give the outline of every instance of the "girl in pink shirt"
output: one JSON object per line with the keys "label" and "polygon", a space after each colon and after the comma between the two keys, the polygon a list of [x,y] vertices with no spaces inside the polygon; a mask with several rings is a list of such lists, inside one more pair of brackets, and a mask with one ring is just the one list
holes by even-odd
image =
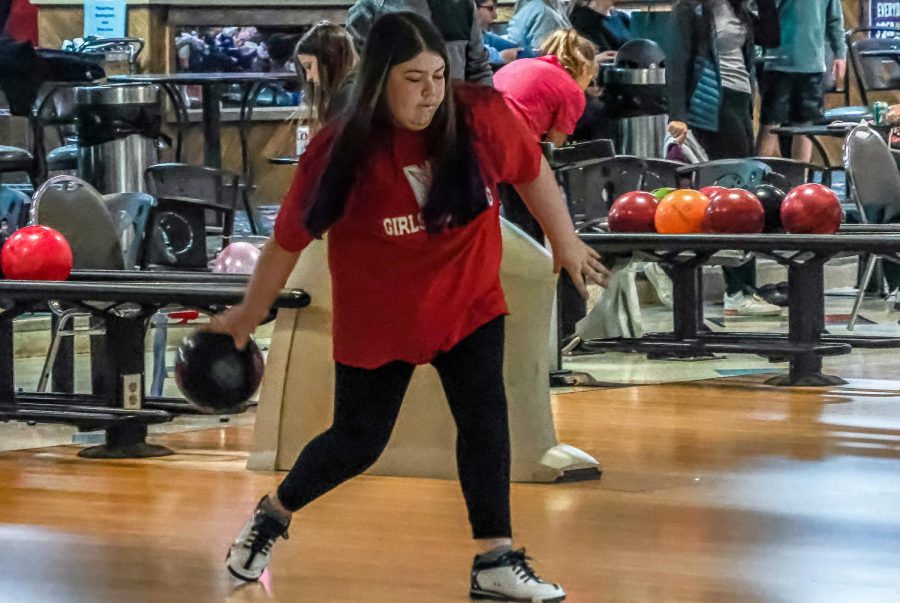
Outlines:
{"label": "girl in pink shirt", "polygon": [[572,133],[585,108],[585,91],[597,74],[595,47],[587,39],[581,36],[573,29],[558,30],[549,36],[541,46],[541,51],[546,55],[536,58],[517,60],[501,68],[494,76],[494,87],[503,93],[507,102],[516,114],[528,125],[536,140],[550,142],[560,147]]}

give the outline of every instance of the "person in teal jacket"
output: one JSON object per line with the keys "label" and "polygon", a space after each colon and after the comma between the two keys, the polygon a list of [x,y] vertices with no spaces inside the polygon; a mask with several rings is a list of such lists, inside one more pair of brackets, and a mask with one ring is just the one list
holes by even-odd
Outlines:
{"label": "person in teal jacket", "polygon": [[514,8],[514,13],[509,23],[506,38],[521,48],[530,49],[539,48],[543,42],[550,34],[559,29],[567,29],[572,27],[560,0],[518,0]]}
{"label": "person in teal jacket", "polygon": [[[666,76],[669,99],[669,134],[677,144],[683,144],[690,130],[710,160],[750,157],[753,149],[753,80],[752,59],[754,46],[775,47],[779,42],[779,25],[774,0],[760,0],[753,5],[747,0],[680,0],[673,5],[671,26],[674,37],[682,42],[681,47],[666,58]],[[725,280],[724,312],[725,316],[780,316],[781,309],[759,297],[756,282],[755,262],[750,261],[736,267],[722,267]]]}
{"label": "person in teal jacket", "polygon": [[[770,131],[781,124],[804,125],[813,123],[822,119],[824,100],[823,82],[826,71],[829,67],[838,83],[845,77],[847,47],[845,42],[842,4],[840,0],[777,0],[781,34],[781,46],[770,53],[775,59],[767,63],[760,85],[762,96],[760,121],[761,125],[757,143],[757,154],[761,156],[775,156],[778,149],[778,137]],[[792,155],[794,159],[809,162],[813,145],[806,137],[798,136],[793,139]],[[830,66],[826,64],[826,44],[835,57]]]}

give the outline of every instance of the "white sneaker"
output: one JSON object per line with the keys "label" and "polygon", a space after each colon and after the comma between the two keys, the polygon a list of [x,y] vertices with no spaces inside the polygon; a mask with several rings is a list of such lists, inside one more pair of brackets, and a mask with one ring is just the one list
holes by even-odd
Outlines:
{"label": "white sneaker", "polygon": [[234,543],[232,544],[226,557],[226,566],[230,573],[237,578],[247,581],[253,581],[258,580],[270,562],[271,556],[271,548],[279,537],[288,538],[289,519],[286,523],[279,518],[265,511],[263,507],[265,495],[258,504],[253,514],[245,524]]}
{"label": "white sneaker", "polygon": [[724,299],[724,316],[780,316],[783,311],[780,307],[767,302],[758,295],[754,294],[750,295],[743,292],[739,292],[733,295],[725,294]]}
{"label": "white sneaker", "polygon": [[530,566],[524,549],[508,552],[491,562],[483,562],[476,556],[472,567],[470,597],[474,599],[502,601],[517,601],[535,603],[553,603],[565,600],[565,592],[559,585],[548,583],[539,578]]}

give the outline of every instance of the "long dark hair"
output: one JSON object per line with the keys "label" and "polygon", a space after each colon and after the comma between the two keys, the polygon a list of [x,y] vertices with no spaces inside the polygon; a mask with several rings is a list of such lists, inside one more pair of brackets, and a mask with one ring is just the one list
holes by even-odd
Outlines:
{"label": "long dark hair", "polygon": [[[423,51],[432,52],[440,56],[449,69],[447,50],[437,29],[425,18],[410,12],[387,13],[375,22],[368,37],[355,83],[351,104],[337,127],[328,162],[315,188],[304,221],[305,229],[318,238],[344,214],[347,199],[357,180],[367,158],[377,147],[393,125],[386,97],[388,77],[393,67],[412,59]],[[433,178],[422,213],[426,229],[430,233],[440,232],[443,228],[464,226],[488,207],[484,184],[474,152],[464,110],[458,110],[454,100],[449,77],[445,77],[445,95],[430,124],[424,131],[427,151],[433,167]]]}
{"label": "long dark hair", "polygon": [[307,119],[315,131],[319,129],[327,116],[331,113],[331,106],[346,80],[350,77],[358,62],[358,57],[351,37],[342,27],[323,20],[309,30],[299,41],[295,47],[294,56],[300,74],[299,54],[315,56],[318,64],[318,83],[314,84],[308,80],[304,80],[305,96],[308,101],[308,112]]}

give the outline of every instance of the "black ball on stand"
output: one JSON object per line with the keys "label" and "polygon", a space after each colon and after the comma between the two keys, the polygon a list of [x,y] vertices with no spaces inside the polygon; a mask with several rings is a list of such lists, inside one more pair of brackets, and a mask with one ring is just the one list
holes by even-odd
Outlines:
{"label": "black ball on stand", "polygon": [[759,184],[749,190],[759,199],[763,206],[765,214],[765,220],[763,232],[772,233],[782,232],[782,228],[780,212],[781,204],[786,194],[785,192],[770,184]]}

